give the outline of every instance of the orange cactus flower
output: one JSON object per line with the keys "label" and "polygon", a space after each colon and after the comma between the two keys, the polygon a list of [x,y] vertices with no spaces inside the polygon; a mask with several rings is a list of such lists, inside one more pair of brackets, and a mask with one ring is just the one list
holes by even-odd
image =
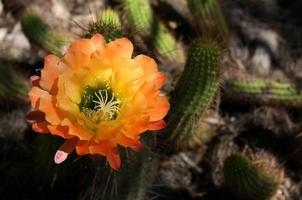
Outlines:
{"label": "orange cactus flower", "polygon": [[156,62],[148,56],[139,55],[132,59],[133,45],[127,38],[121,38],[105,44],[103,35],[97,34],[90,39],[79,39],[72,43],[62,58],[50,55],[45,58],[44,67],[41,71],[41,76],[31,76],[32,87],[29,93],[29,97],[34,110],[28,114],[27,119],[35,121],[32,125],[33,130],[40,133],[49,133],[62,137],[66,140],[56,154],[54,159],[56,163],[62,163],[75,148],[78,155],[93,154],[98,154],[106,157],[112,169],[119,169],[121,161],[117,146],[128,147],[136,151],[140,151],[144,148],[140,140],[140,135],[147,130],[159,130],[165,127],[164,117],[167,113],[170,106],[167,98],[159,92],[165,81],[165,74],[158,71]]}

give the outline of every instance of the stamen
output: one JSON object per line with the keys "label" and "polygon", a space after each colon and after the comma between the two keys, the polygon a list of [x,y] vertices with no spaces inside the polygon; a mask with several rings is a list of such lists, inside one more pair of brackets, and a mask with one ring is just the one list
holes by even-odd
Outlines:
{"label": "stamen", "polygon": [[116,99],[114,94],[112,91],[111,96],[111,98],[108,102],[108,93],[106,89],[104,90],[100,90],[94,93],[98,100],[96,101],[97,100],[92,101],[96,104],[94,108],[96,111],[102,113],[106,120],[111,120],[113,119],[115,115],[119,113],[120,109],[119,104],[120,106],[121,101]]}

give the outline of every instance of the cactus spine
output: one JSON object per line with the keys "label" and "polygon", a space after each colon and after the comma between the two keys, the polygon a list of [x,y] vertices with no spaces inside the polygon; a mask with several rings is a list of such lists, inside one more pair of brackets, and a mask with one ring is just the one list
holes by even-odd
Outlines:
{"label": "cactus spine", "polygon": [[198,123],[204,112],[210,104],[219,86],[220,76],[219,60],[220,54],[220,50],[215,42],[198,39],[196,39],[192,44],[188,54],[188,59],[183,73],[174,91],[171,95],[171,109],[169,113],[167,130],[169,133],[170,140],[178,147],[186,146],[189,140],[200,131]]}
{"label": "cactus spine", "polygon": [[224,163],[224,170],[223,168],[225,186],[235,195],[241,199],[252,200],[266,200],[270,199],[277,189],[277,183],[275,179],[271,176],[266,173],[260,168],[253,164],[246,156],[239,154],[233,154],[226,159]]}
{"label": "cactus spine", "polygon": [[124,4],[126,9],[127,17],[130,25],[132,29],[139,32],[142,36],[151,46],[159,55],[171,61],[176,61],[181,62],[184,58],[184,53],[182,49],[178,47],[176,41],[174,37],[165,26],[162,22],[160,22],[153,12],[149,0],[124,0]]}
{"label": "cactus spine", "polygon": [[54,54],[59,56],[63,54],[63,47],[68,44],[69,44],[69,42],[65,37],[54,31],[49,29],[43,21],[38,15],[31,13],[25,13],[21,18],[21,24],[23,32],[30,42],[36,45],[42,46],[44,48]]}
{"label": "cactus spine", "polygon": [[111,9],[106,9],[101,12],[96,23],[92,24],[89,28],[85,36],[87,38],[91,38],[94,34],[99,33],[103,35],[106,42],[109,42],[121,37],[122,37],[123,33],[121,24],[119,16],[117,12]]}
{"label": "cactus spine", "polygon": [[290,83],[283,83],[272,80],[267,80],[256,78],[253,79],[237,80],[229,84],[233,95],[238,96],[244,96],[250,99],[257,100],[261,102],[266,102],[278,104],[292,105],[297,106],[302,105],[302,96],[301,92]]}
{"label": "cactus spine", "polygon": [[224,39],[228,34],[229,31],[224,17],[219,4],[218,0],[187,0],[188,5],[194,17],[198,27],[201,32],[208,35],[209,33],[212,34],[216,34],[221,38],[219,39]]}

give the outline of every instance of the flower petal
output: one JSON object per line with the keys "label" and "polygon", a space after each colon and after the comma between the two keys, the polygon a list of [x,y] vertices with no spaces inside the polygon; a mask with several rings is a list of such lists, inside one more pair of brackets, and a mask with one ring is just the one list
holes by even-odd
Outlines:
{"label": "flower petal", "polygon": [[39,105],[39,101],[41,96],[49,94],[47,92],[36,86],[35,86],[29,91],[28,95],[29,95],[30,102],[31,100],[32,107],[37,109]]}
{"label": "flower petal", "polygon": [[131,58],[133,51],[133,44],[126,38],[121,38],[110,42],[109,43],[105,45],[105,56],[109,58],[109,59],[120,58],[124,58],[128,59]]}
{"label": "flower petal", "polygon": [[55,97],[52,96],[48,94],[43,94],[40,99],[39,110],[45,113],[45,117],[46,121],[47,121],[53,125],[59,125],[61,121],[61,115],[59,111],[56,107],[56,102]]}
{"label": "flower petal", "polygon": [[71,135],[76,136],[81,140],[90,140],[93,136],[93,134],[89,129],[85,128],[82,127],[75,122],[73,122],[70,120],[66,118],[61,122],[62,127],[63,126],[68,126],[69,128],[69,130],[68,134]]}
{"label": "flower petal", "polygon": [[164,120],[158,120],[160,121],[150,122],[148,125],[149,130],[153,130],[154,131],[162,129],[166,127],[166,124]]}
{"label": "flower petal", "polygon": [[120,156],[118,151],[116,147],[112,149],[107,153],[106,157],[108,161],[111,168],[115,170],[119,169],[121,164]]}
{"label": "flower petal", "polygon": [[32,86],[39,86],[40,77],[35,75],[34,75],[30,77],[30,82]]}
{"label": "flower petal", "polygon": [[154,84],[155,82],[156,88],[157,89],[159,89],[165,84],[166,80],[166,74],[165,74],[161,72],[160,72],[158,73],[157,73],[153,79]]}
{"label": "flower petal", "polygon": [[55,163],[58,164],[59,164],[66,160],[68,156],[74,149],[78,141],[78,138],[74,137],[74,138],[69,139],[65,141],[56,153],[54,159]]}
{"label": "flower petal", "polygon": [[150,121],[157,121],[163,119],[166,114],[167,114],[170,107],[170,105],[167,98],[164,96],[158,96],[154,101],[153,107],[147,111],[151,118],[150,117]]}
{"label": "flower petal", "polygon": [[97,51],[103,51],[104,47],[104,37],[100,34],[98,33],[94,35],[91,39],[91,40],[93,43],[96,50]]}
{"label": "flower petal", "polygon": [[66,126],[60,126],[60,125],[58,126],[48,125],[48,128],[51,133],[51,134],[59,136],[65,139],[68,139],[74,137],[74,136],[68,134],[69,128]]}
{"label": "flower petal", "polygon": [[143,151],[144,147],[142,143],[139,140],[139,138],[135,139],[132,139],[127,137],[122,134],[119,134],[119,136],[115,138],[116,142],[122,146],[126,148],[129,147],[135,151],[139,152]]}
{"label": "flower petal", "polygon": [[37,132],[42,133],[49,133],[49,130],[47,126],[49,125],[49,123],[45,121],[41,122],[39,122],[32,124],[32,129]]}
{"label": "flower petal", "polygon": [[143,55],[139,55],[134,58],[135,63],[141,67],[143,69],[146,80],[150,79],[158,70],[157,69],[157,65],[155,61],[151,58],[147,56]]}
{"label": "flower petal", "polygon": [[76,151],[78,155],[85,155],[90,153],[89,147],[90,143],[89,141],[80,141],[82,140],[78,141],[76,148]]}
{"label": "flower petal", "polygon": [[89,39],[80,39],[78,40],[77,40],[70,45],[69,50],[70,51],[72,51],[76,53],[80,53],[80,52],[86,55],[90,56],[96,49],[96,48],[93,41]]}
{"label": "flower petal", "polygon": [[26,119],[28,120],[39,121],[45,121],[45,113],[44,113],[40,111],[33,111],[31,112],[26,115]]}
{"label": "flower petal", "polygon": [[73,69],[74,69],[87,66],[89,63],[90,59],[90,55],[85,54],[82,52],[68,51],[64,56],[62,60],[66,65]]}
{"label": "flower petal", "polygon": [[128,124],[125,124],[122,130],[121,130],[125,136],[131,139],[137,139],[138,136],[142,133],[148,130],[149,118],[149,116],[141,116],[133,120],[129,121],[128,120]]}
{"label": "flower petal", "polygon": [[41,78],[39,83],[42,89],[46,90],[47,91],[51,91],[55,81],[58,77],[61,72],[59,71],[61,71],[58,66],[60,59],[54,55],[49,55],[45,57],[44,62],[44,69],[41,70]]}

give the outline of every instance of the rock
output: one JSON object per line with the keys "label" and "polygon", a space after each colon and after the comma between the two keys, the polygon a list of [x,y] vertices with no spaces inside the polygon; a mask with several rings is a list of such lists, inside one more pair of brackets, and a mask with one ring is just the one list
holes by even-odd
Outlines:
{"label": "rock", "polygon": [[250,61],[249,69],[253,74],[262,75],[269,75],[271,71],[271,58],[267,50],[261,47],[260,47],[256,49]]}
{"label": "rock", "polygon": [[0,41],[2,41],[6,35],[7,31],[7,28],[0,28]]}
{"label": "rock", "polygon": [[64,2],[65,1],[53,0],[52,1],[52,5],[51,9],[52,13],[59,19],[63,19],[61,20],[68,19],[70,16],[70,14]]}

